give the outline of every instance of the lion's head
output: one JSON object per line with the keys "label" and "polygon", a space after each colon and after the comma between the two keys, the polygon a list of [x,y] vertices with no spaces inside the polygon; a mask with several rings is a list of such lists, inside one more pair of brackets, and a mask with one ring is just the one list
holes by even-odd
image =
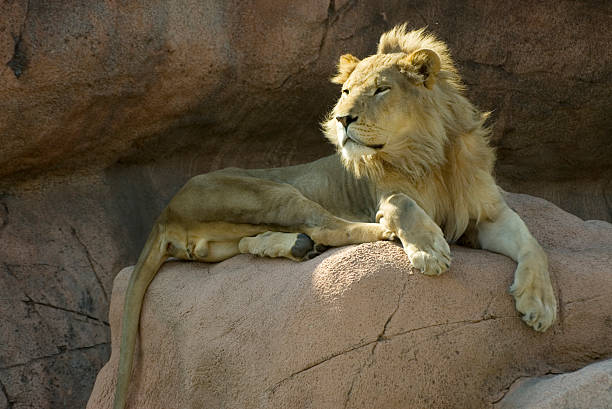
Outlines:
{"label": "lion's head", "polygon": [[358,176],[366,175],[376,178],[388,172],[399,172],[411,178],[418,178],[426,174],[433,168],[441,166],[446,162],[447,146],[458,136],[482,127],[486,115],[479,112],[462,95],[463,87],[445,44],[424,33],[424,29],[408,32],[403,24],[382,35],[377,53],[362,60],[348,54],[340,57],[337,74],[331,81],[342,85],[342,95],[323,125],[326,136],[338,149],[346,166]]}

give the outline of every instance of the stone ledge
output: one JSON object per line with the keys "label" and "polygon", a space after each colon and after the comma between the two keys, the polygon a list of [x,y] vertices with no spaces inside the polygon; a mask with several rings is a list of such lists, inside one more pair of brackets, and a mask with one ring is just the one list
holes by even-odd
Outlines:
{"label": "stone ledge", "polygon": [[[425,277],[413,271],[401,248],[394,243],[380,242],[334,249],[317,258],[303,263],[241,255],[218,264],[171,262],[164,266],[147,293],[140,328],[141,338],[128,407],[158,408],[195,406],[257,408],[306,407],[329,408],[404,408],[409,401],[412,407],[486,407],[500,401],[517,378],[567,372],[612,354],[612,296],[612,259],[612,227],[607,223],[586,223],[540,199],[522,195],[508,195],[508,199],[547,250],[555,289],[560,301],[559,321],[545,334],[536,333],[522,323],[507,292],[516,265],[508,258],[488,252],[453,246],[453,264],[449,273],[437,278]],[[110,316],[113,349],[110,361],[100,372],[87,408],[111,407],[118,354],[117,341],[123,296],[131,269],[124,269],[115,280]]]}

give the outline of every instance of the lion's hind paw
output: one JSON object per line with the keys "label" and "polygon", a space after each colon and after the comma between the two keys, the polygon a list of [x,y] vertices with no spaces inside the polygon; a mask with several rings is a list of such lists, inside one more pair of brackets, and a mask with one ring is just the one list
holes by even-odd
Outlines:
{"label": "lion's hind paw", "polygon": [[320,244],[315,243],[309,236],[303,233],[299,233],[297,236],[294,244],[291,248],[291,254],[295,260],[308,260],[313,258],[319,255],[328,249],[328,247]]}

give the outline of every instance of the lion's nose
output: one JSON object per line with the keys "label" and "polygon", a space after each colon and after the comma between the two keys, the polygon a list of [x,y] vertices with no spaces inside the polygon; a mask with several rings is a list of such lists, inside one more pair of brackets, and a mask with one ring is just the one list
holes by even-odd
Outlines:
{"label": "lion's nose", "polygon": [[353,122],[357,121],[358,117],[355,116],[355,117],[348,115],[346,116],[340,116],[336,117],[336,120],[339,122],[346,128]]}

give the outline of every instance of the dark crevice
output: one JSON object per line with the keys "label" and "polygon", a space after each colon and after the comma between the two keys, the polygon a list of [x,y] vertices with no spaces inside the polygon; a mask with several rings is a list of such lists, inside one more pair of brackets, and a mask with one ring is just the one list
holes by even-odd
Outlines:
{"label": "dark crevice", "polygon": [[19,36],[14,36],[15,43],[13,56],[10,61],[6,64],[13,72],[16,78],[20,78],[20,77],[27,67],[28,60],[25,51],[25,47],[22,40],[22,34],[19,34]]}
{"label": "dark crevice", "polygon": [[327,17],[325,21],[325,25],[323,34],[321,40],[319,44],[319,55],[320,55],[323,49],[328,33],[330,27],[333,23],[333,19],[336,12],[335,7],[335,0],[330,0],[327,12]]}
{"label": "dark crevice", "polygon": [[10,398],[7,391],[5,386],[0,379],[0,391],[5,397],[7,404],[6,409],[13,409],[13,407],[14,401],[10,399]]}
{"label": "dark crevice", "polygon": [[511,318],[512,319],[521,319],[517,314],[512,316],[492,316],[476,320],[465,320],[443,323],[433,324],[421,327],[403,331],[386,336],[386,339],[391,339],[397,336],[401,336],[422,330],[437,327],[441,327],[453,325],[457,325],[464,324],[460,327],[464,327],[469,325],[478,324],[486,321]]}
{"label": "dark crevice", "polygon": [[603,184],[602,189],[602,194],[604,201],[607,210],[611,220],[612,220],[612,203],[611,203],[607,193],[608,191],[612,191],[612,179],[607,182],[607,183]]}
{"label": "dark crevice", "polygon": [[499,402],[506,396],[510,389],[514,384],[522,379],[527,378],[530,376],[522,375],[515,378],[503,389],[502,390],[496,399],[491,401],[491,405],[493,405]]}
{"label": "dark crevice", "polygon": [[[404,296],[407,285],[407,281],[405,281],[402,289],[399,294],[395,309],[392,312],[385,323],[376,341],[383,341],[388,339],[386,334],[388,326],[400,307]],[[376,348],[376,344],[372,351],[372,355]]]}
{"label": "dark crevice", "polygon": [[102,324],[106,326],[110,326],[108,322],[98,318],[82,312],[54,305],[47,303],[36,301],[34,300],[26,294],[27,300],[22,300],[25,304],[32,305],[37,305],[59,310],[67,312],[81,316],[97,322]]}
{"label": "dark crevice", "polygon": [[95,261],[90,253],[88,248],[81,239],[77,233],[76,229],[70,225],[71,232],[72,234],[83,249],[92,271],[101,290],[103,294],[105,301],[108,302],[108,296],[96,269],[94,265]]}
{"label": "dark crevice", "polygon": [[348,409],[354,387],[364,368],[371,363],[373,355],[377,345],[378,345],[379,339],[377,339],[374,343],[370,352],[368,359],[366,359],[353,376],[351,382],[351,384],[347,393],[344,404],[344,409]]}
{"label": "dark crevice", "polygon": [[405,281],[403,285],[402,289],[398,295],[396,306],[389,316],[384,324],[382,329],[373,345],[369,356],[353,376],[344,404],[345,409],[349,407],[350,398],[351,398],[354,387],[363,370],[366,366],[371,365],[374,359],[374,354],[379,343],[389,339],[386,334],[390,323],[402,304],[402,301],[404,297],[408,281]]}
{"label": "dark crevice", "polygon": [[324,22],[324,31],[321,40],[319,44],[319,57],[324,47],[328,36],[329,29],[335,24],[344,13],[353,7],[357,2],[353,0],[349,1],[339,9],[336,9],[335,0],[330,0],[328,7],[327,13],[327,17]]}
{"label": "dark crevice", "polygon": [[4,370],[11,369],[28,365],[35,363],[42,360],[52,359],[64,354],[73,352],[82,351],[93,349],[109,344],[109,342],[104,342],[92,345],[70,349],[57,348],[61,350],[56,353],[48,355],[33,358],[28,360],[29,361],[9,365],[4,367],[0,367],[0,370]]}
{"label": "dark crevice", "polygon": [[368,342],[357,345],[345,350],[329,355],[324,358],[317,361],[293,373],[286,377],[267,389],[267,393],[268,392],[274,393],[278,387],[300,374],[327,362],[337,357],[345,354],[362,348],[377,342],[377,340],[373,340]]}
{"label": "dark crevice", "polygon": [[28,61],[25,44],[23,40],[23,36],[25,31],[27,21],[29,16],[30,6],[29,0],[26,5],[26,10],[24,20],[22,24],[20,31],[18,35],[13,34],[14,46],[14,51],[11,60],[7,62],[7,66],[12,70],[16,78],[20,78],[20,77],[26,69],[28,65]]}
{"label": "dark crevice", "polygon": [[[336,9],[335,4],[335,0],[330,0],[327,11],[327,17],[322,21],[323,27],[323,32],[318,47],[318,51],[312,61],[310,61],[305,65],[311,64],[319,60],[320,57],[326,43],[329,31],[332,25],[337,22],[340,17],[348,10],[352,8],[356,4],[356,0],[351,0],[349,1],[339,9]],[[292,80],[297,76],[301,74],[304,68],[303,68],[298,71],[290,74],[281,81],[280,85],[270,88],[273,90],[282,89]]]}
{"label": "dark crevice", "polygon": [[495,399],[490,402],[491,405],[498,403],[505,398],[510,390],[515,384],[523,379],[539,378],[544,377],[551,375],[559,375],[565,373],[556,369],[552,369],[542,374],[530,375],[521,375],[516,377],[505,387],[500,391],[499,395]]}
{"label": "dark crevice", "polygon": [[0,204],[0,230],[2,230],[8,225],[9,221],[9,209],[7,204],[2,202]]}

